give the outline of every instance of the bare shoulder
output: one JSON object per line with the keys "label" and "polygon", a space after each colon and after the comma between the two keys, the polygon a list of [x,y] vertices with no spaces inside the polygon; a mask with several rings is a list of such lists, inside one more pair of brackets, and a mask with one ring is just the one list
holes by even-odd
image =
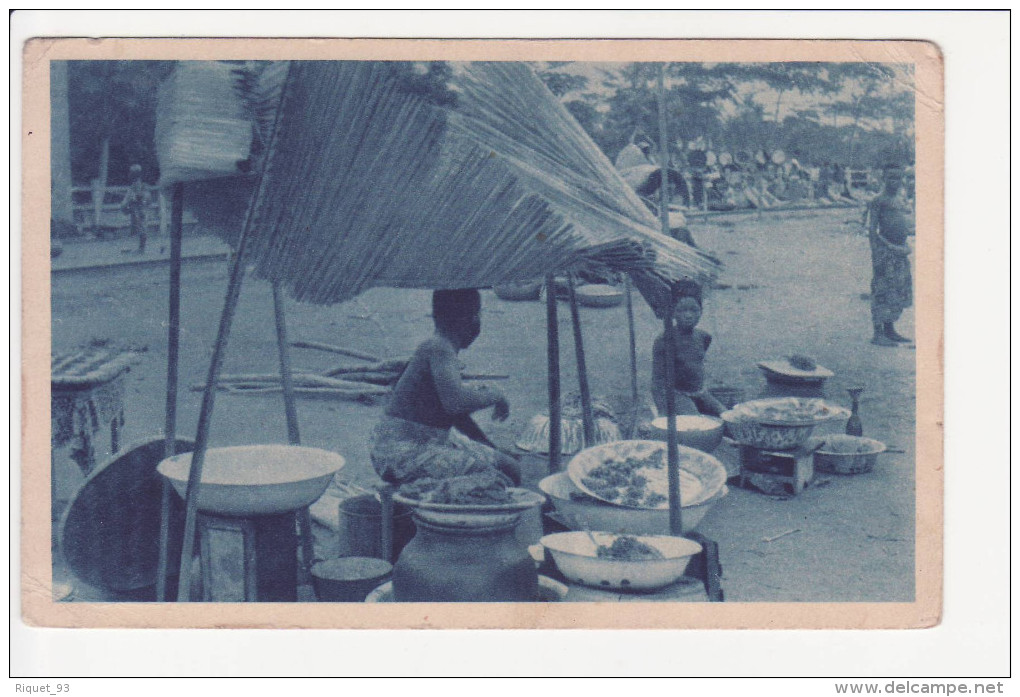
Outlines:
{"label": "bare shoulder", "polygon": [[456,352],[449,342],[437,336],[432,336],[420,343],[414,355],[420,360],[422,360],[431,365],[444,364],[448,362],[456,360]]}

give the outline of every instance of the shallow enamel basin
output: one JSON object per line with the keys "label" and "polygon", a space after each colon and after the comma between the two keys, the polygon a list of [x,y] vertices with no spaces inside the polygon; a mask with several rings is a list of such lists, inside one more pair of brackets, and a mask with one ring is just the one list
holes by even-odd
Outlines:
{"label": "shallow enamel basin", "polygon": [[[326,490],[334,474],[344,466],[345,459],[336,453],[314,448],[285,445],[256,445],[208,449],[204,460],[198,506],[203,512],[232,516],[253,516],[278,514],[300,509],[317,500]],[[186,453],[161,461],[157,470],[171,482],[179,495],[185,497],[192,453]]]}
{"label": "shallow enamel basin", "polygon": [[[724,433],[724,422],[720,419],[709,416],[697,415],[676,415],[675,421],[679,444],[695,448],[704,452],[711,453],[721,444]],[[650,428],[653,437],[658,440],[666,441],[668,437],[668,417],[662,416],[651,421]]]}
{"label": "shallow enamel basin", "polygon": [[[561,521],[573,530],[594,530],[641,535],[666,535],[670,534],[669,510],[650,510],[615,506],[587,496],[573,483],[565,471],[544,478],[539,484],[539,488],[553,503]],[[685,533],[695,530],[707,513],[728,491],[725,484],[716,495],[700,504],[682,507],[682,528]]]}

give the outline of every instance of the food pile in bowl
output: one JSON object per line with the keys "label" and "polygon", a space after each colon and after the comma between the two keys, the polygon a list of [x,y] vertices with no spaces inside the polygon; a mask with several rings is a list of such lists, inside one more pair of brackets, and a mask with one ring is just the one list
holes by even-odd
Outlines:
{"label": "food pile in bowl", "polygon": [[[632,508],[614,505],[587,495],[574,484],[566,472],[559,472],[543,479],[539,484],[540,489],[554,505],[557,519],[572,530],[598,530],[650,535],[670,535],[669,510]],[[682,507],[682,523],[684,533],[694,531],[714,505],[729,492],[725,484],[714,496],[696,505]]]}
{"label": "food pile in bowl", "polygon": [[658,548],[648,545],[636,537],[628,535],[621,535],[613,540],[611,544],[600,544],[596,549],[596,556],[601,559],[610,559],[620,561],[640,561],[652,559],[657,560],[665,559],[665,555]]}
{"label": "food pile in bowl", "polygon": [[574,532],[546,535],[540,542],[548,550],[561,573],[571,581],[601,589],[636,590],[653,590],[673,584],[682,578],[692,557],[702,551],[701,545],[687,538],[666,536],[642,536],[620,535],[602,532]]}
{"label": "food pile in bowl", "polygon": [[455,505],[497,505],[509,503],[513,500],[511,492],[504,479],[493,473],[486,472],[453,477],[445,479],[423,478],[404,485],[399,490],[399,495],[425,503]]}
{"label": "food pile in bowl", "polygon": [[416,521],[448,526],[471,527],[511,524],[518,520],[524,511],[542,504],[545,499],[541,494],[526,489],[509,487],[501,476],[493,471],[441,479],[423,478],[402,486],[394,497],[394,501],[412,507]]}
{"label": "food pile in bowl", "polygon": [[739,416],[762,424],[775,425],[815,425],[834,418],[849,416],[849,412],[841,407],[830,405],[821,399],[787,397],[783,398],[753,400],[736,405],[732,410]]}
{"label": "food pile in bowl", "polygon": [[767,450],[788,450],[798,448],[805,444],[816,425],[832,419],[849,417],[849,412],[844,408],[828,404],[824,400],[792,397],[755,400],[739,404],[721,415],[728,435],[740,444]]}
{"label": "food pile in bowl", "polygon": [[856,474],[873,471],[879,454],[886,450],[885,444],[874,439],[840,434],[827,436],[820,440],[820,447],[814,452],[814,465],[816,470],[838,474]]}
{"label": "food pile in bowl", "polygon": [[[571,480],[585,494],[617,506],[646,509],[669,509],[669,495],[666,444],[660,441],[620,441],[584,450],[572,459],[567,470]],[[726,470],[720,462],[708,454],[692,448],[679,446],[681,506],[694,506],[714,497],[725,486]]]}

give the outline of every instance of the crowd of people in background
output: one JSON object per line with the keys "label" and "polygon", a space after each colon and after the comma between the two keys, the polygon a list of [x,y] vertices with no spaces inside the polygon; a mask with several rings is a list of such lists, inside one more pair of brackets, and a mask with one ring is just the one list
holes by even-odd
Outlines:
{"label": "crowd of people in background", "polygon": [[[670,150],[670,161],[667,169],[671,203],[684,209],[722,211],[798,206],[862,205],[879,194],[882,186],[880,172],[871,168],[851,169],[839,163],[826,161],[812,162],[796,151],[788,155],[781,150],[742,150],[717,152],[699,141],[692,141],[685,147],[677,143]],[[662,180],[657,149],[648,140],[638,139],[623,148],[616,158],[615,165],[629,185],[653,206],[658,206],[657,193]],[[912,195],[913,167],[907,167],[905,183],[908,195]]]}

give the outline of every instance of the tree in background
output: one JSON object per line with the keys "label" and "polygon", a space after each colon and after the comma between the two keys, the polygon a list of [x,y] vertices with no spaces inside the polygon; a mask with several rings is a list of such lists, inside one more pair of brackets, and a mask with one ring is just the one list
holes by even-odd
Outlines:
{"label": "tree in background", "polygon": [[[887,118],[890,99],[893,95],[897,73],[891,65],[879,63],[837,63],[832,65],[830,72],[836,82],[842,86],[849,95],[849,99],[834,102],[830,107],[836,114],[850,118],[853,122],[847,142],[846,161],[848,166],[852,167],[856,165],[855,150],[863,121],[867,121],[874,125]],[[910,122],[913,123],[912,94]]]}
{"label": "tree in background", "polygon": [[68,99],[70,107],[71,163],[73,181],[82,185],[98,178],[104,188],[109,179],[125,185],[129,180],[129,169],[132,164],[142,164],[145,180],[151,183],[159,179],[154,140],[157,89],[162,80],[170,73],[173,63],[169,61],[69,61],[68,66]]}
{"label": "tree in background", "polygon": [[[737,142],[744,148],[774,150],[783,139],[783,99],[793,93],[797,96],[818,96],[834,94],[841,87],[829,79],[826,64],[817,62],[751,62],[727,66],[727,72],[733,75],[734,80],[746,87],[747,94],[743,101],[745,107],[749,103],[757,107],[754,111],[759,120],[758,136],[755,142],[745,140]],[[772,99],[774,94],[774,106],[769,105],[770,119],[764,103]],[[790,109],[795,116],[798,109]],[[738,147],[735,142],[730,147]]]}
{"label": "tree in background", "polygon": [[[719,64],[697,63],[669,63],[666,72],[666,111],[670,124],[669,136],[671,141],[685,142],[699,138],[712,138],[718,135],[722,126],[720,103],[732,98],[735,88]],[[607,101],[608,107],[598,143],[608,155],[613,156],[637,135],[642,135],[654,143],[658,141],[658,122],[657,91],[658,63],[632,63],[622,69],[617,77],[609,82],[609,87],[616,89]]]}
{"label": "tree in background", "polygon": [[[881,164],[893,150],[909,162],[913,160],[913,83],[908,68],[875,63],[778,62],[774,63],[673,63],[668,65],[667,109],[671,139],[676,147],[695,139],[717,150],[771,151],[779,148],[807,163],[835,162],[850,166]],[[634,63],[602,68],[600,80],[588,79],[571,73],[567,63],[538,65],[540,76],[611,160],[628,143],[641,136],[658,144],[657,111],[656,64]]]}

